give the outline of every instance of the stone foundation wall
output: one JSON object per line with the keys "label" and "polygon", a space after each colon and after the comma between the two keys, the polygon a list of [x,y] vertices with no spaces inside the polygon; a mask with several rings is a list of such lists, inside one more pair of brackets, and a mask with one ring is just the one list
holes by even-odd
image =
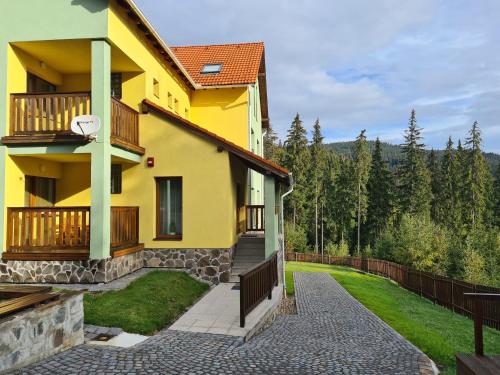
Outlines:
{"label": "stone foundation wall", "polygon": [[185,268],[193,276],[211,283],[216,284],[229,281],[234,253],[234,247],[226,249],[144,249],[144,267],[172,268]]}
{"label": "stone foundation wall", "polygon": [[0,320],[0,372],[10,369],[23,366],[62,351],[76,345],[82,344],[84,339],[83,326],[83,294],[67,293],[61,296],[59,300],[24,311]]}
{"label": "stone foundation wall", "polygon": [[143,267],[164,268],[185,268],[194,277],[216,284],[229,281],[234,253],[234,247],[224,249],[150,249],[114,258],[109,258],[97,260],[77,261],[0,261],[0,282],[25,283],[52,283],[71,284],[78,283],[83,284],[106,283],[126,275]]}
{"label": "stone foundation wall", "polygon": [[143,252],[141,251],[115,258],[109,258],[96,260],[78,261],[0,261],[0,282],[27,283],[78,283],[87,284],[108,282],[123,276],[143,267]]}

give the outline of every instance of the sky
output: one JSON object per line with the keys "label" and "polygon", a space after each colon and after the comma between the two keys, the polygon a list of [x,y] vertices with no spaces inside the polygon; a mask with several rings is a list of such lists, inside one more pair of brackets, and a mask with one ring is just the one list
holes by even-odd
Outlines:
{"label": "sky", "polygon": [[500,1],[496,0],[272,0],[183,0],[136,0],[137,4],[169,46],[264,41],[265,47],[270,123],[283,140],[296,113],[300,115],[310,135],[314,121],[319,118],[326,142],[353,140],[365,128],[369,139],[379,138],[390,143],[401,144],[411,108],[416,109],[418,125],[423,128],[424,142],[428,148],[443,148],[449,136],[463,141],[474,121],[479,121],[485,150],[500,153]]}

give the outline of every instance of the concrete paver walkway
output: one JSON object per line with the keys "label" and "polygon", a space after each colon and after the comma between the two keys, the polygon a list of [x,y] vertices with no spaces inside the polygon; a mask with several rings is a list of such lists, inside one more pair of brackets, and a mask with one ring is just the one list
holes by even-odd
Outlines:
{"label": "concrete paver walkway", "polygon": [[259,328],[259,324],[264,320],[268,314],[273,312],[278,306],[283,294],[283,285],[276,286],[272,293],[272,300],[266,299],[247,315],[244,329],[240,325],[240,293],[239,289],[234,289],[235,283],[222,283],[213,288],[172,325],[169,329],[183,331],[204,333],[221,334],[248,338]]}
{"label": "concrete paver walkway", "polygon": [[429,359],[421,352],[354,299],[331,277],[324,273],[295,273],[295,286],[298,315],[281,316],[264,332],[247,342],[234,336],[166,330],[140,344],[128,349],[110,347],[82,345],[26,368],[21,369],[18,374],[224,374],[339,374],[375,375],[392,374],[397,375],[430,374]]}

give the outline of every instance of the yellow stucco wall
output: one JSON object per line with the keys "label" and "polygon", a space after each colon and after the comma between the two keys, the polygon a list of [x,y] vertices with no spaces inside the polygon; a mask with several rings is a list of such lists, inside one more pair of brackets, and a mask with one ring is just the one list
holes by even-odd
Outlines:
{"label": "yellow stucco wall", "polygon": [[65,163],[42,159],[42,158],[23,156],[7,156],[6,161],[6,186],[5,203],[6,207],[20,207],[25,205],[25,176],[32,176],[52,178],[56,179],[56,206],[90,206],[90,163]]}
{"label": "yellow stucco wall", "polygon": [[61,163],[62,169],[61,177],[56,182],[56,206],[90,206],[91,198],[91,167],[89,162],[83,162],[81,163]]}
{"label": "yellow stucco wall", "polygon": [[192,95],[191,106],[191,121],[217,134],[246,149],[249,147],[248,110],[248,98],[247,87],[243,88],[213,89],[195,91]]}
{"label": "yellow stucco wall", "polygon": [[[236,191],[234,178],[237,172],[232,172],[229,155],[225,152],[219,152],[214,144],[160,118],[153,114],[141,115],[141,130],[140,137],[147,146],[147,156],[155,156],[155,167],[149,168],[144,164],[127,167],[123,172],[122,194],[112,196],[112,205],[125,205],[140,206],[140,241],[145,243],[145,248],[228,248],[236,243]],[[168,177],[182,176],[183,190],[183,239],[178,241],[155,241],[155,214],[156,208],[155,177]],[[242,185],[245,181],[244,170],[239,172],[243,178]]]}
{"label": "yellow stucco wall", "polygon": [[[139,108],[139,103],[146,98],[166,108],[168,105],[168,91],[172,94],[174,98],[179,101],[179,114],[183,117],[185,108],[190,109],[190,89],[160,55],[157,51],[152,48],[151,44],[144,35],[137,27],[135,23],[126,15],[124,10],[120,7],[112,0],[108,14],[108,35],[111,42],[122,51],[136,64],[145,72],[142,87],[136,86],[135,90],[131,92],[126,92],[126,87],[122,88],[126,96],[123,100],[127,104],[134,108]],[[159,83],[159,97],[155,96],[153,92],[153,81],[155,78]]]}

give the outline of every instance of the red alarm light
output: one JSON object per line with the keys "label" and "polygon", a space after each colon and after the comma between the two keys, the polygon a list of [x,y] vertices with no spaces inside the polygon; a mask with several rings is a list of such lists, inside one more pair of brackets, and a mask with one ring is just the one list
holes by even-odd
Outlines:
{"label": "red alarm light", "polygon": [[147,157],[147,167],[154,167],[154,157]]}

